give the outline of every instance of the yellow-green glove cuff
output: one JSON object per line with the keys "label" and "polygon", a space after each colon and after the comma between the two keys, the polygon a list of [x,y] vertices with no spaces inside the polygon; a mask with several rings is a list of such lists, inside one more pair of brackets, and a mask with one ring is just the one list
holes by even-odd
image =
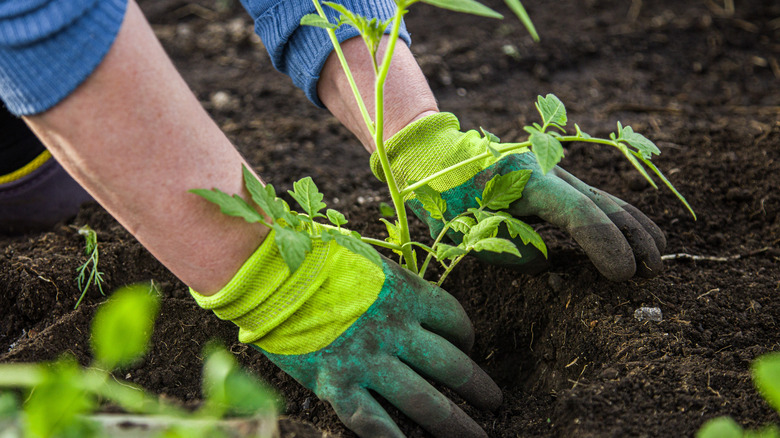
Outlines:
{"label": "yellow-green glove cuff", "polygon": [[222,290],[211,296],[204,296],[191,289],[191,293],[201,307],[212,310],[219,318],[232,321],[239,326],[239,342],[256,344],[265,350],[277,354],[303,354],[320,349],[332,342],[366,311],[376,299],[384,282],[384,275],[380,267],[338,245],[333,241],[325,243],[318,239],[313,240],[313,248],[299,268],[292,275],[280,255],[271,231],[263,243]]}
{"label": "yellow-green glove cuff", "polygon": [[[411,182],[416,182],[450,166],[471,158],[485,151],[485,146],[478,131],[460,132],[460,123],[452,113],[441,112],[420,119],[407,126],[385,142],[385,148],[392,171],[401,190]],[[434,180],[429,185],[439,193],[459,186],[496,161],[492,156],[465,165]],[[370,162],[372,171],[379,180],[386,181],[378,154],[373,152]],[[413,193],[405,197],[410,200]]]}

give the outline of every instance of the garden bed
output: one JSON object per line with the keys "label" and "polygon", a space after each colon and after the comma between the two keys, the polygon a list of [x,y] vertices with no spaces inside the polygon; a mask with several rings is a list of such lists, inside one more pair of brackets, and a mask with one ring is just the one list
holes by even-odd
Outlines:
{"label": "garden bed", "polygon": [[[695,222],[670,191],[651,189],[614,150],[582,144],[569,145],[563,166],[583,180],[628,201],[649,215],[667,233],[667,252],[727,259],[670,258],[659,276],[613,284],[600,276],[580,249],[563,233],[544,224],[539,230],[550,248],[552,266],[546,273],[530,276],[465,260],[443,286],[460,300],[473,322],[478,336],[472,356],[502,387],[506,401],[493,414],[464,407],[492,437],[539,436],[690,436],[709,418],[727,414],[750,428],[780,419],[752,388],[748,365],[760,354],[780,349],[780,89],[780,4],[758,0],[737,2],[733,15],[719,8],[720,1],[565,1],[548,6],[542,2],[525,2],[543,40],[535,45],[516,20],[493,21],[415,5],[407,21],[416,55],[443,109],[457,114],[466,130],[483,126],[506,141],[526,136],[520,127],[537,119],[533,103],[538,94],[554,93],[567,104],[570,119],[594,135],[606,136],[620,119],[656,142],[663,153],[655,162],[686,197],[699,217]],[[77,310],[76,268],[83,263],[83,239],[73,226],[88,224],[97,231],[107,291],[129,283],[154,281],[164,295],[150,352],[144,361],[118,376],[192,407],[200,401],[201,349],[209,339],[220,339],[249,368],[277,389],[287,409],[280,428],[286,436],[353,435],[342,426],[332,409],[253,350],[236,342],[237,328],[196,307],[185,286],[159,264],[99,206],[88,203],[75,218],[48,232],[0,239],[0,362],[42,361],[70,352],[84,364],[89,363],[89,325],[96,306],[105,299],[94,289]],[[352,228],[370,236],[384,236],[384,226],[376,220],[379,202],[388,201],[383,185],[370,174],[367,152],[328,112],[313,107],[286,77],[274,70],[263,47],[252,34],[252,23],[237,1],[150,1],[140,2],[165,47],[203,104],[259,173],[282,193],[302,176],[311,175],[330,205],[346,214]],[[660,307],[663,321],[636,321],[634,311],[641,306]],[[392,408],[388,409],[409,437],[427,434]],[[420,237],[428,234],[416,219],[411,231]],[[487,2],[505,13],[500,3]]]}

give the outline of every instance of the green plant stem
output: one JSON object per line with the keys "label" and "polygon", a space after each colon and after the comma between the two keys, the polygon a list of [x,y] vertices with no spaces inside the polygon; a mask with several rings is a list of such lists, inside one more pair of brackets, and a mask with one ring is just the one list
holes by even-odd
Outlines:
{"label": "green plant stem", "polygon": [[385,248],[396,251],[400,251],[402,250],[401,246],[393,243],[382,240],[377,239],[363,236],[361,236],[361,240],[366,243],[376,246]]}
{"label": "green plant stem", "polygon": [[445,271],[442,275],[437,283],[437,286],[441,286],[444,282],[450,273],[454,268],[467,254],[464,254],[453,259],[453,261],[449,264],[451,265],[446,265],[442,264],[445,266]]}
{"label": "green plant stem", "polygon": [[384,127],[384,87],[389,70],[396,42],[399,36],[401,20],[405,9],[400,4],[396,9],[391,32],[381,65],[375,81],[375,104],[376,118],[374,134],[374,140],[388,187],[398,220],[399,238],[406,267],[411,270],[414,274],[418,274],[418,268],[414,252],[411,246],[405,244],[411,242],[408,220],[404,203],[404,198],[401,194],[391,168],[384,145],[383,133]]}
{"label": "green plant stem", "polygon": [[[465,216],[465,214],[460,214],[454,218],[450,221],[444,221],[444,226],[437,237],[431,247],[435,249],[444,237],[451,226],[452,221],[460,217]],[[435,251],[429,252],[424,261],[420,270],[420,276],[424,277],[428,266],[432,258],[435,257]],[[442,262],[441,262],[443,266],[447,266]]]}
{"label": "green plant stem", "polygon": [[[460,162],[435,173],[415,183],[408,186],[401,191],[401,195],[404,197],[411,193],[415,190],[428,184],[441,176],[466,165],[492,156],[492,152],[487,151]],[[519,143],[510,143],[504,144],[502,148],[496,150],[502,154],[510,152],[521,153],[529,152],[527,151],[529,150],[523,151],[521,149],[527,148],[531,145],[530,141]]]}
{"label": "green plant stem", "polygon": [[178,416],[183,416],[187,414],[184,410],[178,407],[164,402],[155,397],[151,396],[141,389],[129,384],[115,380],[112,375],[103,370],[91,368],[84,371],[83,382],[85,388],[95,394],[110,400],[116,403],[128,412],[151,414],[164,414]]}
{"label": "green plant stem", "polygon": [[[342,67],[349,83],[358,106],[365,123],[372,135],[374,134],[374,126],[356,83],[342,51],[334,30],[332,29],[325,29],[327,32]],[[328,21],[328,19],[319,1],[320,0],[312,0],[319,16]],[[376,65],[375,59],[373,64]]]}

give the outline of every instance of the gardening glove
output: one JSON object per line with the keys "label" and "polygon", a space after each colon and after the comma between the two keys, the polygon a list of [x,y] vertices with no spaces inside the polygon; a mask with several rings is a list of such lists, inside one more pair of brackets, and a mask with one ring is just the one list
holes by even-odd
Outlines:
{"label": "gardening glove", "polygon": [[477,408],[495,409],[503,399],[498,386],[464,353],[472,346],[474,335],[470,321],[461,306],[452,296],[384,258],[381,267],[335,243],[316,240],[302,265],[292,274],[282,259],[272,232],[225,288],[211,297],[191,291],[200,306],[214,311],[219,318],[234,321],[239,327],[239,341],[253,345],[278,366],[331,405],[347,427],[363,437],[402,437],[402,433],[370,391],[381,396],[437,437],[468,436],[486,436],[485,432],[455,404],[436,390],[426,379],[430,379],[450,388]]}
{"label": "gardening glove", "polygon": [[[495,176],[523,169],[531,169],[532,173],[520,199],[514,202],[506,211],[515,217],[529,221],[537,218],[551,223],[567,231],[584,250],[599,271],[608,279],[618,281],[629,279],[636,273],[643,276],[657,275],[662,269],[661,255],[666,245],[665,235],[650,219],[633,206],[605,192],[589,186],[557,166],[544,175],[534,155],[527,152],[509,154],[496,158],[492,156],[463,166],[432,181],[429,186],[441,194],[448,206],[444,217],[449,220],[472,207],[479,207],[475,198],[480,197],[486,183]],[[391,169],[401,190],[411,182],[418,181],[450,166],[481,154],[485,151],[484,141],[477,131],[461,132],[459,121],[451,113],[436,113],[413,122],[386,142],[386,149]],[[515,239],[522,258],[509,254],[491,254],[487,261],[496,264],[517,266],[529,272],[539,271],[546,263],[539,249]],[[428,213],[412,193],[405,197],[406,205],[429,227],[434,238],[441,231],[443,224]],[[371,158],[371,169],[380,180],[385,180],[378,154],[374,152]],[[452,232],[447,236],[458,243],[463,236]],[[488,253],[484,251],[477,253],[478,258]]]}

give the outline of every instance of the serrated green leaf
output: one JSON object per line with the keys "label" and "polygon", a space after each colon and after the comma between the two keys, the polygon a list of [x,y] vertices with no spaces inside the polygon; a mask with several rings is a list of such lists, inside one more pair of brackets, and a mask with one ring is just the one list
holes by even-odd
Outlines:
{"label": "serrated green leaf", "polygon": [[465,234],[472,228],[476,223],[475,219],[470,217],[465,216],[461,216],[454,219],[450,222],[451,229],[457,232]]}
{"label": "serrated green leaf", "polygon": [[521,198],[523,190],[531,175],[532,171],[528,169],[523,169],[510,172],[504,175],[497,175],[487,182],[482,193],[482,200],[479,202],[482,207],[494,210],[499,210],[508,208],[511,203]]}
{"label": "serrated green leaf", "polygon": [[395,217],[396,215],[395,209],[387,203],[382,201],[379,205],[380,214],[384,217]]}
{"label": "serrated green leaf", "polygon": [[358,234],[357,238],[354,234],[343,234],[337,230],[325,229],[322,233],[323,237],[328,234],[329,239],[335,240],[337,244],[356,254],[364,257],[381,268],[382,264],[381,258],[378,252],[370,245],[362,241]]}
{"label": "serrated green leaf", "polygon": [[534,41],[538,42],[540,39],[538,34],[533,23],[530,18],[527,12],[519,0],[505,0],[506,5],[512,10],[525,27],[529,33],[532,37]]}
{"label": "serrated green leaf", "polygon": [[778,413],[780,413],[780,353],[771,353],[760,357],[753,363],[752,368],[753,379],[756,386],[761,394]]}
{"label": "serrated green leaf", "polygon": [[436,259],[440,261],[454,258],[459,256],[468,253],[468,250],[457,246],[448,245],[448,244],[439,243],[436,247]]}
{"label": "serrated green leaf", "polygon": [[343,214],[333,209],[328,209],[326,212],[327,217],[331,223],[338,227],[348,223],[348,222]]}
{"label": "serrated green leaf", "polygon": [[520,220],[515,218],[507,218],[505,221],[509,233],[512,238],[520,237],[523,243],[527,245],[530,244],[537,248],[547,259],[548,255],[547,247],[542,238],[531,226]]}
{"label": "serrated green leaf", "polygon": [[293,183],[293,191],[288,191],[288,192],[311,218],[321,217],[326,217],[319,212],[326,207],[326,204],[322,202],[324,196],[318,189],[312,178],[307,176]]}
{"label": "serrated green leaf", "polygon": [[263,221],[264,217],[242,198],[237,195],[231,196],[215,188],[211,190],[205,189],[192,189],[190,192],[202,197],[208,201],[218,205],[222,213],[236,217],[240,217],[251,223],[259,222]]}
{"label": "serrated green leaf", "polygon": [[464,235],[463,243],[467,248],[473,246],[477,242],[483,239],[496,236],[499,226],[504,219],[503,217],[495,216],[489,216],[480,221],[469,230],[469,232]]}
{"label": "serrated green leaf", "polygon": [[535,133],[530,136],[530,140],[532,145],[532,150],[536,156],[539,164],[544,174],[546,174],[561,161],[564,156],[563,147],[559,140],[552,136],[546,133]]}
{"label": "serrated green leaf", "polygon": [[247,189],[251,196],[253,201],[269,216],[275,221],[284,217],[290,208],[282,201],[276,197],[276,193],[272,184],[263,185],[246,166],[242,166],[244,182]]}
{"label": "serrated green leaf", "polygon": [[654,143],[641,134],[634,132],[630,126],[626,126],[621,131],[622,140],[637,149],[638,152],[646,159],[651,159],[653,155],[659,155],[660,151]]}
{"label": "serrated green leaf", "polygon": [[707,421],[696,434],[696,438],[743,438],[743,428],[730,417],[720,417]]}
{"label": "serrated green leaf", "polygon": [[423,2],[444,9],[492,18],[502,19],[504,17],[501,14],[486,6],[474,0],[420,0]]}
{"label": "serrated green leaf", "polygon": [[445,202],[439,193],[427,185],[426,185],[414,190],[416,198],[421,202],[424,209],[430,213],[433,219],[442,220],[447,207]]}
{"label": "serrated green leaf", "polygon": [[93,320],[91,342],[95,357],[108,370],[128,365],[145,353],[152,333],[152,329],[159,305],[159,300],[156,294],[152,293],[148,286],[135,285],[126,287],[114,292],[110,299],[99,308]]}
{"label": "serrated green leaf", "polygon": [[[472,214],[475,218],[477,222],[480,222],[489,217],[495,216],[494,215],[494,213],[484,210],[476,208],[469,208],[467,211]],[[480,202],[479,198],[474,198],[479,202]]]}
{"label": "serrated green leaf", "polygon": [[291,273],[296,271],[304,261],[306,254],[312,250],[312,243],[311,238],[307,232],[303,231],[299,231],[281,226],[281,225],[275,222],[272,226],[275,231],[275,242],[279,249],[281,257],[287,265]]}
{"label": "serrated green leaf", "polygon": [[509,253],[518,257],[522,257],[518,249],[514,243],[506,239],[495,237],[482,239],[474,243],[473,248],[474,251],[488,251],[498,253]]}
{"label": "serrated green leaf", "polygon": [[544,125],[555,124],[561,126],[565,126],[567,122],[566,110],[564,105],[554,94],[548,94],[544,97],[538,95],[536,107],[542,118]]}
{"label": "serrated green leaf", "polygon": [[302,17],[300,21],[300,25],[305,26],[310,26],[317,27],[325,29],[336,29],[338,26],[335,24],[331,23],[322,17],[317,14],[307,14]]}

